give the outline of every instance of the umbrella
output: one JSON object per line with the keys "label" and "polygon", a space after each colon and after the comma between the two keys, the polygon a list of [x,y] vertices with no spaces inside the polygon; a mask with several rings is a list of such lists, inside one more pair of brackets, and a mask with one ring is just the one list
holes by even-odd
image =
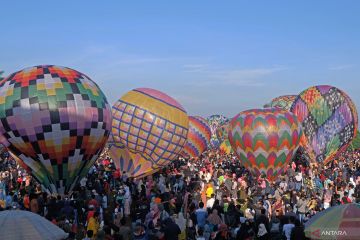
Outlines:
{"label": "umbrella", "polygon": [[47,239],[52,240],[58,240],[67,238],[68,234],[58,227],[46,219],[37,214],[28,211],[16,210],[9,210],[0,212],[0,233],[1,239],[22,240]]}
{"label": "umbrella", "polygon": [[306,236],[312,239],[342,239],[346,240],[355,239],[360,239],[360,204],[350,203],[352,204],[347,204],[335,206],[318,213],[307,222],[305,224],[305,232]]}

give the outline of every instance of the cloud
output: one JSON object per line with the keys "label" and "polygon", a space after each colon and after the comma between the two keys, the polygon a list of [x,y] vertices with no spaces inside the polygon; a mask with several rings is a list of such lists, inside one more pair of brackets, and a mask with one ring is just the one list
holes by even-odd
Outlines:
{"label": "cloud", "polygon": [[343,64],[345,65],[340,65],[329,67],[329,71],[330,70],[338,71],[352,68],[356,65],[352,64]]}
{"label": "cloud", "polygon": [[150,57],[134,56],[123,56],[119,58],[122,59],[115,62],[116,65],[125,65],[129,64],[134,65],[148,63],[152,63],[167,62],[171,60],[170,58],[154,58]]}
{"label": "cloud", "polygon": [[204,80],[200,80],[192,83],[192,84],[205,86],[218,85],[223,85],[242,86],[259,87],[265,85],[264,78],[273,74],[287,69],[282,66],[275,66],[277,67],[263,68],[257,68],[225,70],[203,70],[204,76]]}
{"label": "cloud", "polygon": [[203,72],[207,70],[208,64],[185,64],[187,65],[183,65],[184,71],[185,72],[189,73],[190,71],[190,73],[199,72]]}

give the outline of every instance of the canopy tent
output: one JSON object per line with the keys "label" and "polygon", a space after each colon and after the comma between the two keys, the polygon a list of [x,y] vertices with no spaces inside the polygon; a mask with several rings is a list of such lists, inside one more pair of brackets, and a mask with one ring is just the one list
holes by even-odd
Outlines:
{"label": "canopy tent", "polygon": [[360,204],[351,203],[353,204],[347,204],[335,206],[318,213],[305,223],[305,232],[306,236],[312,239],[342,239],[346,240],[355,239],[360,239]]}
{"label": "canopy tent", "polygon": [[0,239],[23,240],[44,239],[53,240],[57,240],[66,239],[68,235],[63,230],[52,223],[46,219],[37,214],[28,211],[16,210],[9,210],[5,211],[0,211]]}

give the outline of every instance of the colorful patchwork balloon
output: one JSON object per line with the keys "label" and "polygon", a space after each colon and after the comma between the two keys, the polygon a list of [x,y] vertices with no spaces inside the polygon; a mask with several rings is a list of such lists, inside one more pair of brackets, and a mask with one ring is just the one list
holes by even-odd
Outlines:
{"label": "colorful patchwork balloon", "polygon": [[274,181],[279,175],[283,173],[288,164],[292,159],[298,148],[302,133],[301,126],[295,115],[285,110],[272,108],[270,109],[255,109],[242,112],[233,118],[229,124],[229,140],[232,148],[239,158],[244,167],[248,168],[255,176],[264,175],[271,181]]}
{"label": "colorful patchwork balloon", "polygon": [[284,95],[282,96],[277,97],[273,99],[272,98],[271,104],[270,102],[269,107],[276,108],[280,108],[289,111],[291,107],[297,96],[298,95]]}
{"label": "colorful patchwork balloon", "polygon": [[49,65],[31,67],[14,73],[0,82],[0,142],[9,149],[12,155],[21,160],[31,170],[31,174],[46,188],[51,192],[62,194],[70,192],[80,178],[87,174],[89,169],[94,163],[103,149],[110,133],[111,119],[110,107],[105,96],[100,89],[88,76],[69,68]]}
{"label": "colorful patchwork balloon", "polygon": [[301,143],[312,160],[321,163],[328,164],[336,156],[347,148],[356,134],[358,123],[358,117],[356,109],[350,98],[347,94],[335,87],[324,85],[311,87],[301,93],[294,102],[290,110],[295,114],[301,123],[304,131],[305,140]]}
{"label": "colorful patchwork balloon", "polygon": [[218,139],[216,133],[217,128],[222,125],[228,122],[229,120],[229,119],[222,115],[211,115],[211,116],[207,118],[207,120],[211,130],[212,136],[211,136],[209,148],[215,149],[219,147],[221,142]]}
{"label": "colorful patchwork balloon", "polygon": [[166,94],[156,90],[147,88],[137,88],[127,93],[118,100],[114,105],[112,110],[113,116],[112,127],[112,131],[114,142],[123,144],[130,153],[131,157],[134,162],[139,162],[149,167],[136,173],[133,177],[144,177],[165,166],[172,162],[178,156],[182,150],[187,138],[189,124],[188,115],[182,106],[175,100]]}
{"label": "colorful patchwork balloon", "polygon": [[189,130],[186,143],[183,150],[181,155],[187,158],[190,158],[188,157],[194,158],[200,156],[207,148],[210,143],[211,133],[211,132],[210,128],[207,122],[204,118],[197,116],[189,116]]}

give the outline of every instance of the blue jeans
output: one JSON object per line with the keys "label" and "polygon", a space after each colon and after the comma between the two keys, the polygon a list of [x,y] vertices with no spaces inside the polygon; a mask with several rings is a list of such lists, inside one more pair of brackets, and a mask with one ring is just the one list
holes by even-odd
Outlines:
{"label": "blue jeans", "polygon": [[302,213],[298,212],[298,216],[301,223],[303,222],[305,215],[306,214]]}

